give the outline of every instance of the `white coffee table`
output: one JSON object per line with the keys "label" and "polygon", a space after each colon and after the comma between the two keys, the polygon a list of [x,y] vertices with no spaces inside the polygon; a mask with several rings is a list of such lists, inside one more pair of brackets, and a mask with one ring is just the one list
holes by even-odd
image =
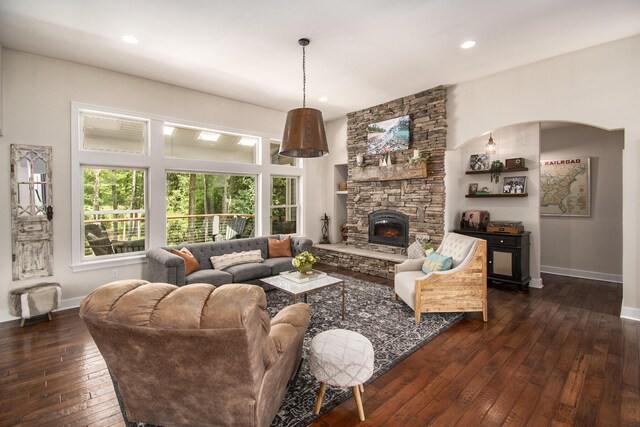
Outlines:
{"label": "white coffee table", "polygon": [[337,278],[328,275],[320,278],[301,283],[296,282],[288,279],[282,275],[277,275],[261,279],[259,280],[264,283],[272,286],[292,296],[293,303],[297,303],[300,296],[304,296],[304,302],[306,303],[308,294],[328,287],[341,284],[342,286],[342,318],[344,321],[346,308],[345,304],[346,292],[345,282],[341,279]]}

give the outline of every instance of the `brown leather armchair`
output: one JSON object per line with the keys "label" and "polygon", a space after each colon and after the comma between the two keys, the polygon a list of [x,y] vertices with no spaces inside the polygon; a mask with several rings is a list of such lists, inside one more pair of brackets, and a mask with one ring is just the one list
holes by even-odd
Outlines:
{"label": "brown leather armchair", "polygon": [[208,284],[194,284],[183,287],[140,280],[123,280],[100,286],[81,302],[80,313],[109,368],[126,422],[141,422],[158,425],[219,426],[269,426],[282,403],[289,381],[295,376],[301,360],[303,338],[310,318],[310,310],[307,304],[297,304],[284,308],[271,321],[266,310],[266,297],[263,289],[254,285],[232,284],[217,288]]}

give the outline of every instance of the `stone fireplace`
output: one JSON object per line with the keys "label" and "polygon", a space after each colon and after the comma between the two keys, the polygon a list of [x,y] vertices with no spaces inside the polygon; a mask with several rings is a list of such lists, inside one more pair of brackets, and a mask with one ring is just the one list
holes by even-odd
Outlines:
{"label": "stone fireplace", "polygon": [[[436,246],[440,243],[444,234],[444,200],[445,196],[444,177],[444,158],[446,147],[446,87],[441,86],[352,113],[347,114],[348,191],[347,198],[347,246],[379,253],[406,255],[406,248],[417,236],[430,238]],[[382,155],[368,155],[367,125],[404,115],[410,115],[410,139],[408,149],[391,152],[392,167],[379,166]],[[422,156],[428,156],[426,177],[422,176],[415,177],[407,173],[410,168],[407,162],[417,148]],[[392,219],[400,219],[405,225],[384,223],[377,226],[370,220],[380,212],[394,212],[400,215]],[[356,161],[357,155],[363,155],[364,165],[358,166]],[[361,179],[365,173],[368,179]],[[397,237],[388,234],[402,234]]]}
{"label": "stone fireplace", "polygon": [[[422,92],[347,114],[347,240],[346,244],[324,245],[314,245],[314,253],[325,263],[380,277],[394,278],[395,265],[406,260],[406,248],[417,237],[430,238],[436,247],[441,242],[444,234],[445,173],[444,166],[447,127],[446,118],[446,87],[440,86]],[[408,149],[389,153],[392,161],[392,167],[380,166],[382,155],[368,155],[367,127],[371,124],[406,115],[410,116],[410,139]],[[408,162],[414,150],[418,150],[421,156],[429,156],[426,165],[415,165]],[[412,172],[426,166],[426,172],[418,174]],[[363,164],[356,163],[358,155],[363,156]]]}
{"label": "stone fireplace", "polygon": [[369,242],[406,248],[408,245],[408,236],[409,220],[408,216],[400,212],[389,210],[378,210],[369,214]]}

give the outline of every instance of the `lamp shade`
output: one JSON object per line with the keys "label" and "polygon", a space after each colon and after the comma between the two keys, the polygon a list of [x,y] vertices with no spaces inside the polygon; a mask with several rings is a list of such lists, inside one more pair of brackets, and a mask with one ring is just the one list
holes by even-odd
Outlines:
{"label": "lamp shade", "polygon": [[283,137],[279,152],[280,155],[288,157],[303,158],[321,157],[329,154],[323,118],[321,111],[311,108],[299,108],[288,111]]}

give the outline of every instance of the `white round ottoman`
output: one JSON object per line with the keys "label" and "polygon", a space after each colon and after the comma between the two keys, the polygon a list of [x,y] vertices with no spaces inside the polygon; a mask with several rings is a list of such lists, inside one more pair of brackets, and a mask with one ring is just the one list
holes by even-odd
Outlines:
{"label": "white round ottoman", "polygon": [[327,385],[343,388],[351,387],[358,410],[359,417],[362,422],[365,418],[360,391],[364,392],[363,384],[373,375],[374,359],[374,351],[371,342],[361,334],[352,331],[341,329],[335,329],[321,332],[313,338],[309,350],[309,360],[311,372],[321,384],[314,412],[317,416],[319,412]]}

